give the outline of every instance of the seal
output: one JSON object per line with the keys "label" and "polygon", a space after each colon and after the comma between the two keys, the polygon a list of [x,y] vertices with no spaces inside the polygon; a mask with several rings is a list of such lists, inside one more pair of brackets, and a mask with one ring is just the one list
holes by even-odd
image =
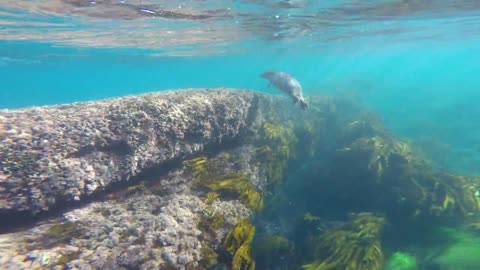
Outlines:
{"label": "seal", "polygon": [[288,95],[293,99],[294,104],[299,103],[302,109],[305,110],[308,108],[308,105],[304,99],[302,91],[302,88],[300,84],[294,77],[287,73],[278,71],[271,70],[267,70],[261,74],[261,77],[267,79],[269,82],[269,86],[273,84],[277,88]]}

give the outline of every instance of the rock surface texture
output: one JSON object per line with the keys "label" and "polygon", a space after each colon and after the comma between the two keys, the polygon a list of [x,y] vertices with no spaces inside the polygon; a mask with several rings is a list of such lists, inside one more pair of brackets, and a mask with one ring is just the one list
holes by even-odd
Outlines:
{"label": "rock surface texture", "polygon": [[116,182],[126,181],[150,168],[157,168],[165,163],[183,159],[202,150],[207,146],[239,138],[249,129],[257,111],[257,102],[260,94],[248,91],[221,89],[190,90],[155,93],[90,102],[53,106],[0,111],[0,214],[24,211],[35,213],[44,211],[61,202],[79,200]]}
{"label": "rock surface texture", "polygon": [[[267,181],[266,173],[257,159],[257,149],[251,141],[261,129],[265,119],[261,104],[276,104],[279,100],[256,92],[230,89],[190,89],[186,90],[156,93],[83,103],[0,111],[0,163],[0,216],[7,217],[28,213],[49,213],[28,226],[12,230],[12,226],[0,236],[0,269],[205,269],[209,265],[217,263],[218,251],[226,234],[241,220],[249,219],[254,211],[246,202],[261,192]],[[208,178],[199,177],[199,172],[204,170],[208,168],[218,168],[208,171]],[[62,204],[80,200],[80,204]],[[3,226],[11,221],[4,219]]]}
{"label": "rock surface texture", "polygon": [[[394,243],[380,243],[379,229],[384,220],[391,224],[384,239],[397,239],[397,235],[408,231],[417,232],[419,223],[424,228],[466,221],[476,226],[480,210],[480,177],[453,175],[438,169],[407,143],[399,140],[383,127],[376,114],[363,109],[353,100],[322,96],[309,96],[309,110],[303,111],[288,100],[250,91],[234,89],[190,89],[179,91],[163,92],[91,102],[0,112],[0,269],[121,269],[205,270],[210,269],[317,269],[326,265],[366,269],[381,269],[385,246],[395,247]],[[338,216],[355,214],[359,219],[346,226],[340,219],[332,228],[319,229],[331,219],[332,208]],[[330,252],[336,244],[352,233],[361,245],[343,245],[339,252]],[[322,246],[325,241],[316,241],[318,247],[303,239],[327,239],[332,245]],[[348,254],[364,254],[351,259]],[[254,254],[256,246],[262,255]]]}
{"label": "rock surface texture", "polygon": [[[201,195],[190,187],[191,177],[183,168],[151,182],[154,186],[131,189],[127,194],[117,193],[109,194],[110,199],[93,202],[81,207],[65,212],[61,216],[41,221],[32,228],[0,235],[0,266],[4,269],[124,269],[203,269],[200,264],[205,254],[205,250],[210,250],[219,245],[227,232],[238,220],[249,217],[252,212],[236,200],[224,201],[217,199],[206,205]],[[208,235],[203,229],[208,218],[215,215],[221,215],[224,221],[221,227],[216,228],[214,235]]]}

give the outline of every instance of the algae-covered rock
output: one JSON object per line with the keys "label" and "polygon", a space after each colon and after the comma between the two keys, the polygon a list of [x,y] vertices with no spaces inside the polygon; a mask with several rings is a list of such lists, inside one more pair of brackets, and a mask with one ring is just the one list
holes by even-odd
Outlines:
{"label": "algae-covered rock", "polygon": [[[360,270],[380,270],[383,264],[382,233],[387,218],[390,226],[388,233],[407,232],[414,236],[413,225],[420,224],[425,227],[436,222],[460,221],[479,212],[478,183],[477,178],[452,175],[435,169],[421,159],[407,143],[398,140],[384,129],[371,114],[360,113],[355,106],[328,98],[311,98],[309,111],[296,110],[282,100],[254,92],[222,89],[206,90],[195,90],[157,93],[92,102],[8,111],[0,111],[0,218],[23,211],[37,213],[58,205],[64,213],[55,212],[30,227],[0,235],[0,264],[8,269],[54,269],[61,267],[74,269],[211,269],[222,264],[234,269],[259,269]],[[473,256],[475,241],[460,237],[462,244],[450,243],[447,248],[428,258],[428,266],[449,268],[478,266]],[[398,253],[391,257],[386,269],[410,269],[414,264],[406,254]],[[73,200],[83,201],[79,205],[63,203]],[[346,213],[351,213],[349,221],[340,220]],[[261,238],[254,240],[255,231]],[[259,245],[255,255],[255,244]]]}
{"label": "algae-covered rock", "polygon": [[439,269],[452,270],[473,270],[480,269],[480,236],[476,234],[451,228],[444,228],[443,233],[447,235],[451,240],[442,248],[441,252],[437,253],[431,260],[429,264],[438,266]]}
{"label": "algae-covered rock", "polygon": [[401,252],[395,252],[395,253],[391,255],[386,264],[384,270],[418,270],[416,258],[413,256],[409,254]]}
{"label": "algae-covered rock", "polygon": [[[92,102],[0,112],[0,151],[2,166],[0,177],[0,215],[26,210],[37,212],[70,200],[82,200],[86,195],[97,192],[82,204],[62,204],[60,208],[63,212],[54,212],[39,224],[21,230],[0,235],[0,249],[2,266],[19,269],[56,267],[57,263],[73,269],[209,269],[219,262],[218,247],[223,243],[232,257],[228,262],[233,267],[254,269],[255,263],[250,252],[254,228],[238,243],[233,239],[238,236],[239,220],[249,221],[254,210],[262,210],[263,198],[274,182],[279,183],[291,156],[294,126],[285,124],[301,117],[297,112],[291,111],[291,104],[259,93],[236,90],[217,89],[165,92]],[[270,144],[274,149],[273,154],[259,155],[258,148]],[[265,138],[266,121],[275,126],[270,137]],[[75,252],[67,252],[66,247],[73,248]],[[273,177],[272,162],[276,163]],[[72,209],[61,208],[69,205]]]}
{"label": "algae-covered rock", "polygon": [[225,163],[230,161],[226,160],[217,159],[217,162],[209,162],[207,157],[200,157],[190,160],[184,161],[185,165],[191,169],[194,177],[195,184],[201,187],[207,188],[212,191],[212,192],[207,193],[206,201],[211,200],[212,193],[213,192],[224,192],[236,194],[250,209],[259,210],[263,208],[263,199],[261,194],[257,190],[253,183],[251,183],[249,178],[242,170],[234,171],[225,171]]}
{"label": "algae-covered rock", "polygon": [[[182,167],[154,180],[143,183],[145,188],[108,193],[106,198],[66,212],[62,216],[43,221],[31,228],[26,228],[18,232],[0,234],[0,265],[6,269],[52,269],[61,264],[64,269],[202,269],[201,266],[213,264],[216,257],[215,249],[239,220],[249,219],[252,212],[240,200],[229,198],[222,199],[218,198],[208,204],[203,201],[203,193],[193,187],[192,175],[186,168]],[[233,164],[225,164],[225,170]],[[163,192],[157,192],[161,187]]]}

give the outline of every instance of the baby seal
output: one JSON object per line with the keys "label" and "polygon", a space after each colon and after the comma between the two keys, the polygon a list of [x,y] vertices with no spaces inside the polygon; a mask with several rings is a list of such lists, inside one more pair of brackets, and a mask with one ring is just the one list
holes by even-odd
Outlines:
{"label": "baby seal", "polygon": [[284,72],[280,72],[272,70],[267,70],[261,74],[261,77],[269,80],[270,84],[273,84],[274,86],[288,95],[292,98],[295,104],[300,103],[301,108],[304,110],[308,108],[308,104],[305,102],[302,91],[302,88],[299,82],[293,77],[291,75]]}

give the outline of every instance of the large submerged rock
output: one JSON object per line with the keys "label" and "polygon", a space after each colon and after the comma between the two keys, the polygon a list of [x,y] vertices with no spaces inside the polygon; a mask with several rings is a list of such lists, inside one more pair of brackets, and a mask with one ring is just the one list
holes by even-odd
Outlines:
{"label": "large submerged rock", "polygon": [[[256,92],[233,89],[188,89],[183,91],[163,92],[98,101],[0,112],[1,146],[0,205],[5,233],[0,235],[0,266],[12,269],[201,269],[217,263],[217,250],[228,232],[241,221],[250,219],[254,210],[263,207],[263,195],[267,182],[267,172],[258,158],[258,150],[252,140],[262,132],[264,122],[269,118],[265,112],[282,104],[291,105]],[[10,217],[24,212],[52,214],[47,216],[42,215],[30,226],[19,223],[20,230],[12,229]],[[82,202],[69,209],[63,202],[77,201]]]}
{"label": "large submerged rock", "polygon": [[[479,178],[453,175],[437,169],[406,142],[400,141],[383,127],[376,116],[350,100],[330,97],[309,97],[309,110],[303,111],[286,100],[251,91],[232,89],[192,89],[184,91],[163,92],[91,102],[0,112],[0,230],[0,269],[215,269],[292,269],[321,267],[325,257],[339,265],[358,265],[357,261],[368,262],[362,269],[381,269],[384,247],[395,246],[395,236],[420,230],[419,224],[447,224],[476,218],[480,213]],[[331,218],[352,213],[363,220],[334,227],[318,231]],[[347,245],[341,252],[329,253],[330,247],[352,232],[363,245]],[[389,235],[380,238],[378,220],[390,223]],[[327,246],[310,246],[301,239],[329,239]],[[374,251],[351,260],[348,254],[360,254],[370,247]],[[26,217],[25,213],[48,213],[28,216],[31,223],[25,224],[19,217]],[[383,238],[392,242],[381,244]],[[11,217],[17,221],[13,227]]]}
{"label": "large submerged rock", "polygon": [[[0,112],[2,169],[0,183],[1,211],[4,217],[24,212],[48,212],[29,226],[18,224],[21,229],[8,228],[0,237],[0,265],[12,269],[206,269],[222,263],[233,269],[235,264],[253,264],[248,241],[223,243],[227,234],[232,239],[243,239],[236,228],[249,225],[253,212],[264,207],[263,198],[271,185],[280,180],[295,144],[294,125],[302,125],[299,115],[302,111],[281,99],[255,92],[235,89],[191,89],[189,90],[157,93],[82,103]],[[76,201],[84,202],[68,209],[59,202]],[[3,226],[11,221],[4,219]]]}
{"label": "large submerged rock", "polygon": [[[184,165],[166,175],[124,189],[107,193],[104,198],[40,221],[30,228],[26,227],[18,231],[0,234],[0,266],[6,269],[181,269],[203,269],[207,266],[217,262],[214,250],[220,245],[227,232],[241,220],[250,218],[252,211],[236,198],[224,199],[217,198],[205,199],[205,192],[193,187],[194,178]],[[230,153],[234,156],[251,156],[250,148],[240,147]],[[224,170],[232,173],[239,164],[223,162]],[[210,158],[211,162],[220,161],[221,156]],[[252,171],[252,178],[260,176],[257,169],[257,173]]]}
{"label": "large submerged rock", "polygon": [[246,133],[252,122],[257,109],[256,104],[260,94],[247,91],[220,89],[211,90],[202,89],[197,90],[154,93],[99,101],[46,107],[36,107],[17,110],[0,110],[0,213],[23,211],[41,212],[60,202],[75,200],[120,181],[128,180],[149,168],[156,167],[163,163],[181,159],[202,150],[207,146],[239,138]]}

